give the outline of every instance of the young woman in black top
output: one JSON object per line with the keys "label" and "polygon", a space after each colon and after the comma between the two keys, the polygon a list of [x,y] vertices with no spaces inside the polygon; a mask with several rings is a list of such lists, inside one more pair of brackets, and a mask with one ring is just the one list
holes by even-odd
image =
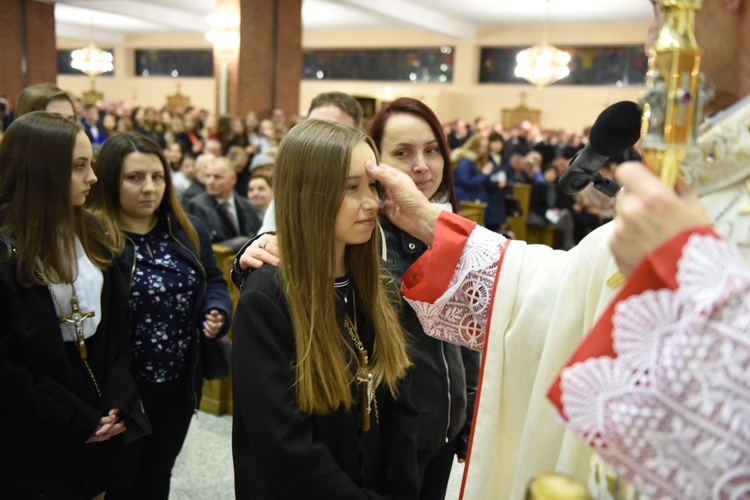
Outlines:
{"label": "young woman in black top", "polygon": [[409,366],[405,336],[398,323],[395,301],[379,268],[377,218],[379,203],[377,191],[365,172],[365,161],[378,161],[374,144],[361,132],[331,121],[309,120],[292,128],[281,144],[275,166],[278,242],[281,258],[280,267],[266,266],[249,275],[237,308],[234,332],[233,373],[234,395],[233,443],[236,497],[261,499],[290,498],[417,498],[416,437],[416,411],[408,399],[406,371]]}
{"label": "young woman in black top", "polygon": [[41,111],[26,113],[12,123],[0,144],[0,339],[0,493],[4,498],[25,499],[29,498],[90,499],[115,486],[124,467],[124,444],[144,435],[149,429],[134,380],[129,372],[130,346],[127,324],[127,281],[122,268],[116,264],[116,249],[95,218],[81,209],[96,179],[91,166],[92,146],[81,128],[60,116]]}

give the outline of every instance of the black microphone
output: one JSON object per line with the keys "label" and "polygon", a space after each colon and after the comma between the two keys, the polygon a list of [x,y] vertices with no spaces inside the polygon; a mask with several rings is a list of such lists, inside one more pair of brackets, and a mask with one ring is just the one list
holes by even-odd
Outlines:
{"label": "black microphone", "polygon": [[563,193],[570,195],[579,192],[593,181],[595,188],[612,198],[620,188],[618,183],[603,176],[599,170],[607,159],[623,152],[636,143],[640,136],[640,129],[642,112],[638,104],[628,101],[621,101],[610,106],[601,113],[592,127],[588,144],[571,159],[568,170],[559,178],[559,186]]}

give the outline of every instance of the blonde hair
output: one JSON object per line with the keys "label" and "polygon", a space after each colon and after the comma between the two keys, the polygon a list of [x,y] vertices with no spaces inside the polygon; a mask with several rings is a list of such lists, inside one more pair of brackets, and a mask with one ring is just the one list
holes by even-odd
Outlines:
{"label": "blonde hair", "polygon": [[461,147],[457,155],[454,168],[461,159],[465,158],[475,163],[477,168],[481,168],[486,163],[488,156],[488,151],[480,152],[481,142],[489,140],[480,133],[474,133]]}
{"label": "blonde hair", "polygon": [[[344,198],[352,151],[360,143],[368,144],[377,153],[373,142],[362,132],[330,121],[308,120],[291,129],[280,145],[275,168],[277,234],[281,260],[280,274],[293,325],[296,345],[295,376],[295,392],[299,409],[304,413],[327,413],[341,406],[348,409],[354,401],[351,386],[354,376],[350,368],[350,360],[356,356],[351,345],[342,334],[336,313],[336,299],[333,284],[335,273],[334,222]],[[409,364],[406,337],[400,326],[395,305],[398,299],[389,292],[395,291],[392,278],[386,280],[380,266],[378,252],[380,231],[376,228],[373,238],[363,244],[347,246],[345,256],[346,265],[355,282],[359,300],[370,314],[376,334],[372,360],[376,385],[386,384],[392,393],[396,394],[397,383],[404,375]]]}

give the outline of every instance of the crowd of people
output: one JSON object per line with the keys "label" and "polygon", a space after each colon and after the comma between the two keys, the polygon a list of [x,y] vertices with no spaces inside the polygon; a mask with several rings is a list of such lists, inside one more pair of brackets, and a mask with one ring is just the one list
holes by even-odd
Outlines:
{"label": "crowd of people", "polygon": [[[88,106],[78,110],[70,95],[51,84],[34,85],[21,92],[0,144],[0,386],[0,486],[11,498],[168,498],[171,471],[202,395],[201,346],[228,333],[234,308],[211,246],[219,243],[237,250],[231,278],[242,291],[233,324],[233,455],[237,498],[444,498],[453,461],[467,461],[462,493],[467,498],[522,498],[534,476],[553,470],[585,483],[598,498],[622,494],[629,479],[639,491],[657,497],[741,498],[750,491],[747,377],[750,270],[748,266],[748,85],[746,74],[726,72],[733,48],[749,41],[747,2],[707,3],[695,19],[698,42],[707,42],[704,72],[717,91],[708,121],[683,167],[687,179],[671,189],[642,164],[630,162],[609,171],[625,188],[612,202],[587,191],[564,203],[555,183],[581,142],[522,126],[508,133],[477,118],[471,128],[460,120],[448,129],[424,102],[404,96],[382,106],[364,131],[361,106],[349,95],[330,91],[313,99],[306,120],[290,125],[279,111],[266,120],[215,118],[190,109],[177,119],[151,108],[115,115]],[[530,210],[563,231],[565,252],[505,237],[506,201],[515,182],[533,183]],[[457,215],[462,200],[488,203],[484,228]],[[618,271],[628,277],[623,285],[610,280]]]}
{"label": "crowd of people", "polygon": [[[483,223],[487,228],[511,237],[507,200],[513,197],[513,186],[517,183],[529,184],[538,192],[528,210],[527,225],[533,228],[556,226],[561,234],[557,247],[569,249],[595,228],[611,220],[612,200],[598,195],[593,188],[573,197],[557,190],[557,177],[563,174],[574,154],[586,144],[588,130],[577,132],[540,128],[528,121],[505,130],[500,123],[489,123],[479,116],[469,126],[462,118],[441,124],[447,143],[458,201],[486,203]],[[236,250],[239,242],[254,232],[224,216],[221,205],[228,202],[234,217],[241,218],[234,207],[249,199],[261,220],[273,196],[272,177],[270,170],[254,170],[263,162],[273,161],[278,145],[289,129],[302,120],[297,114],[288,119],[282,109],[275,109],[268,118],[260,119],[254,110],[242,116],[217,116],[204,109],[188,108],[171,111],[167,108],[140,107],[116,100],[99,101],[95,104],[83,104],[80,99],[72,97],[76,118],[92,143],[95,155],[108,136],[133,130],[149,137],[164,149],[174,174],[175,186],[186,210],[191,196],[204,192],[203,168],[194,168],[194,164],[201,164],[200,156],[226,156],[237,175],[233,191],[243,200],[236,203],[233,197],[211,208],[215,222],[223,222],[211,241],[222,242]],[[633,149],[630,155],[612,159],[613,166],[627,159],[639,159]],[[544,173],[552,165],[557,170],[556,178],[550,182]],[[12,104],[8,101],[6,126],[13,120]],[[255,179],[252,199],[247,197],[251,179]],[[362,117],[362,125],[366,130],[372,119]],[[341,103],[332,103],[328,107],[336,110]]]}

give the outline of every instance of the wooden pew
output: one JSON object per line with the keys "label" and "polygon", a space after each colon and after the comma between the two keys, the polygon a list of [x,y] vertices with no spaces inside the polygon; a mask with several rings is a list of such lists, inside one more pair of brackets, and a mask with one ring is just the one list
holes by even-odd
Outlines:
{"label": "wooden pew", "polygon": [[517,183],[513,185],[514,195],[519,202],[523,210],[523,214],[519,217],[508,217],[509,229],[516,235],[516,239],[522,240],[532,244],[544,244],[554,248],[559,248],[557,241],[558,232],[554,225],[550,225],[543,229],[531,228],[526,225],[526,220],[529,210],[531,189],[532,185],[524,183]]}
{"label": "wooden pew", "polygon": [[462,201],[460,203],[459,215],[465,218],[473,221],[480,225],[484,226],[484,216],[486,205],[486,203],[481,203]]}
{"label": "wooden pew", "polygon": [[[203,381],[203,394],[200,406],[200,410],[216,415],[233,414],[231,376],[223,380]],[[234,309],[236,307],[240,293],[235,286],[231,284],[230,275],[230,271],[235,254],[230,248],[219,245],[213,245],[212,247],[218,266],[222,271],[227,284]],[[231,328],[228,334],[231,338]]]}

